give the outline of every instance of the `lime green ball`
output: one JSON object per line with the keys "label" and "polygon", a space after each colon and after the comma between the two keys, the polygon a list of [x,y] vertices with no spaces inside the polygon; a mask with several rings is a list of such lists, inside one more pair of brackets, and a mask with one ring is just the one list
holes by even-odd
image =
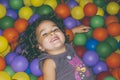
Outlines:
{"label": "lime green ball", "polygon": [[107,4],[105,0],[93,0],[93,2],[96,6],[101,7],[105,6]]}
{"label": "lime green ball", "polygon": [[4,71],[6,72],[12,77],[15,73],[10,66],[6,66],[6,67]]}
{"label": "lime green ball", "polygon": [[94,15],[96,16],[91,17],[90,22],[91,27],[93,28],[104,27],[105,22],[103,17],[99,15]]}
{"label": "lime green ball", "polygon": [[104,80],[117,80],[115,78],[111,76],[108,76],[103,79]]}
{"label": "lime green ball", "polygon": [[0,20],[0,29],[4,30],[5,29],[11,27],[15,26],[14,25],[15,20],[12,18],[8,16],[6,16],[1,19]]}
{"label": "lime green ball", "polygon": [[40,15],[47,15],[53,12],[52,6],[51,8],[49,5],[43,5],[39,7],[38,8],[37,13]]}
{"label": "lime green ball", "polygon": [[116,51],[118,47],[118,43],[116,39],[112,37],[108,37],[105,41],[106,43],[110,44],[110,45],[112,48],[112,52]]}
{"label": "lime green ball", "polygon": [[87,36],[83,33],[77,33],[74,35],[73,44],[77,46],[81,46],[85,45],[87,40]]}
{"label": "lime green ball", "polygon": [[30,74],[29,73],[30,80],[37,80],[37,76]]}
{"label": "lime green ball", "polygon": [[102,42],[98,44],[96,48],[96,51],[101,58],[106,59],[112,52],[112,47],[110,46],[111,45],[105,42]]}
{"label": "lime green ball", "polygon": [[85,33],[87,37],[87,38],[91,38],[92,37],[93,29],[92,28],[87,32]]}
{"label": "lime green ball", "polygon": [[20,9],[23,5],[23,3],[24,5],[23,0],[9,0],[9,4],[12,9]]}

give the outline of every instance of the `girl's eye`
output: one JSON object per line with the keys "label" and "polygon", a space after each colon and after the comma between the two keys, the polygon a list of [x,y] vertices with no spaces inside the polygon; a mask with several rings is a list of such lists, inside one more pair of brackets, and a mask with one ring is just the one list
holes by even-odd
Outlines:
{"label": "girl's eye", "polygon": [[47,36],[48,34],[49,33],[46,33],[42,34],[42,36]]}
{"label": "girl's eye", "polygon": [[58,32],[60,30],[58,29],[54,29],[53,32]]}

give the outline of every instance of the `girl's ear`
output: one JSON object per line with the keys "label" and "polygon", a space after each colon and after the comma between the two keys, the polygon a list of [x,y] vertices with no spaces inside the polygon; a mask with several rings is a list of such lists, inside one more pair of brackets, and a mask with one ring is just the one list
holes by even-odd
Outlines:
{"label": "girl's ear", "polygon": [[45,51],[45,49],[40,45],[38,45],[38,49],[42,50],[40,51]]}

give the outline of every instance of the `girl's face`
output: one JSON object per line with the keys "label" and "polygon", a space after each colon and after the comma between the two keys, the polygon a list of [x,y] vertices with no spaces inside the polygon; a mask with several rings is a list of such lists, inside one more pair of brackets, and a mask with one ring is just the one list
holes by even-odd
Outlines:
{"label": "girl's face", "polygon": [[64,50],[65,47],[64,42],[65,42],[65,38],[64,34],[58,27],[55,23],[49,20],[44,20],[46,21],[41,22],[37,28],[36,30],[36,34],[39,48],[41,51],[45,51],[49,54],[53,54],[51,55],[58,54],[55,52],[58,52]]}

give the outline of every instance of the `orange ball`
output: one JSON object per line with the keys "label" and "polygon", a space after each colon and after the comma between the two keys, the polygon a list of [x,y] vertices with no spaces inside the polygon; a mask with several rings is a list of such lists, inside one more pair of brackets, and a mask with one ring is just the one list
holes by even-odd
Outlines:
{"label": "orange ball", "polygon": [[18,33],[21,33],[25,31],[28,25],[28,21],[24,19],[20,18],[16,20],[14,24],[14,28],[15,28],[17,32],[18,30]]}
{"label": "orange ball", "polygon": [[63,4],[59,4],[55,9],[55,13],[56,13],[58,17],[63,19],[68,17],[70,14],[70,9],[66,4],[62,3]]}
{"label": "orange ball", "polygon": [[84,8],[84,12],[85,16],[86,16],[90,17],[96,15],[98,7],[97,9],[97,6],[93,3],[88,3],[84,6],[83,10]]}
{"label": "orange ball", "polygon": [[16,42],[17,41],[19,36],[17,31],[13,28],[8,28],[3,31],[3,36],[7,39],[9,43]]}
{"label": "orange ball", "polygon": [[109,68],[116,68],[120,67],[120,54],[114,53],[113,53],[108,57],[106,59],[106,64],[107,64]]}
{"label": "orange ball", "polygon": [[73,32],[69,29],[65,29],[65,34],[67,37],[70,43],[73,39],[74,37],[74,36]]}
{"label": "orange ball", "polygon": [[114,70],[113,68],[112,75],[112,76],[116,78],[116,80],[120,80],[120,68],[115,68]]}
{"label": "orange ball", "polygon": [[104,41],[108,36],[107,30],[105,28],[99,27],[100,28],[95,28],[95,30],[94,30],[92,35],[94,39],[95,39],[101,42],[102,41]]}
{"label": "orange ball", "polygon": [[105,20],[105,25],[107,26],[111,23],[115,22],[119,22],[119,19],[114,15],[110,15],[106,17]]}
{"label": "orange ball", "polygon": [[6,63],[4,58],[0,56],[0,71],[3,71],[5,68],[6,67]]}
{"label": "orange ball", "polygon": [[38,79],[39,80],[43,80],[43,76],[39,76]]}
{"label": "orange ball", "polygon": [[115,22],[110,24],[107,26],[108,35],[109,34],[111,36],[116,36],[120,35],[120,24]]}

